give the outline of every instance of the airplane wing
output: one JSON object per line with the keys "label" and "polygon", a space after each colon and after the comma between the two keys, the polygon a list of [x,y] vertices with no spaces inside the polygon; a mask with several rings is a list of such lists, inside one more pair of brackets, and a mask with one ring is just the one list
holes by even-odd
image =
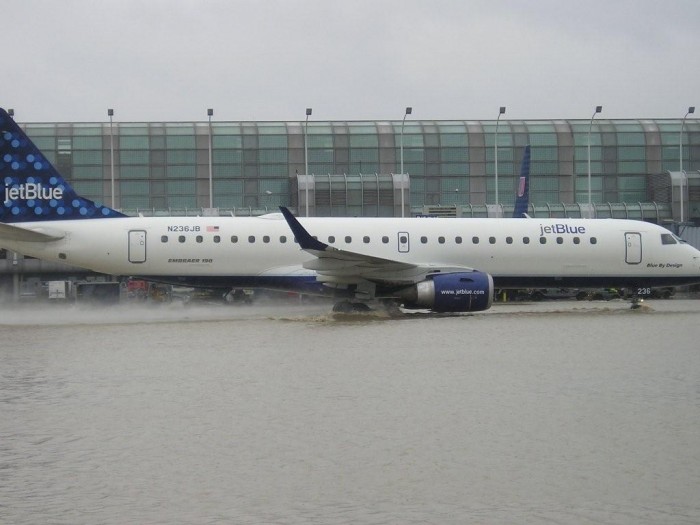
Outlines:
{"label": "airplane wing", "polygon": [[307,231],[287,208],[280,207],[282,213],[300,245],[303,250],[317,258],[304,263],[303,267],[316,271],[319,275],[319,281],[349,284],[370,281],[378,284],[399,286],[417,283],[425,279],[427,275],[435,273],[445,273],[470,271],[474,268],[460,267],[447,267],[438,265],[410,263],[377,257],[336,248],[322,242],[315,238]]}
{"label": "airplane wing", "polygon": [[45,230],[37,228],[33,229],[0,222],[0,244],[3,239],[13,241],[36,242],[47,242],[59,240],[65,237],[65,233]]}

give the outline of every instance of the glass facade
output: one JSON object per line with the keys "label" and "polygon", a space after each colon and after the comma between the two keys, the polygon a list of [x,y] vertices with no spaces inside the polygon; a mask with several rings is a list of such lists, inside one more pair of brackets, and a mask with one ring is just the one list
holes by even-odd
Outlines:
{"label": "glass facade", "polygon": [[[590,194],[594,204],[651,202],[650,179],[679,168],[680,120],[595,120],[591,126],[589,120],[500,121],[496,135],[496,121],[431,121],[407,120],[401,133],[401,121],[342,122],[254,122],[146,123],[34,123],[23,126],[28,134],[79,192],[96,201],[110,205],[113,174],[115,206],[130,214],[145,211],[177,213],[209,207],[209,168],[211,160],[212,204],[223,212],[260,213],[283,205],[298,206],[296,176],[309,172],[317,177],[318,215],[396,215],[396,203],[388,205],[375,195],[382,192],[390,201],[400,194],[390,185],[367,192],[369,176],[401,173],[401,160],[410,179],[410,191],[406,191],[406,204],[412,207],[485,205],[495,203],[496,145],[498,149],[498,193],[500,204],[512,205],[524,147],[531,145],[531,202],[536,205],[588,203],[590,162]],[[688,173],[700,170],[700,122],[688,118],[683,131],[683,167]],[[333,196],[336,186],[346,188],[344,197]],[[369,195],[375,202],[362,202]],[[309,155],[305,160],[305,140]]]}

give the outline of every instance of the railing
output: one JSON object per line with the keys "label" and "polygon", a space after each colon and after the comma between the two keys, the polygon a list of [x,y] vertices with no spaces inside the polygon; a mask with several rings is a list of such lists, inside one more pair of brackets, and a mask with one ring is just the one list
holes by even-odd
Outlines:
{"label": "railing", "polygon": [[[593,203],[596,218],[614,218],[643,220],[660,223],[672,219],[672,208],[668,203],[646,202],[624,203]],[[196,216],[249,217],[279,212],[278,207],[263,207],[207,208],[176,208],[160,209],[150,208],[122,209],[121,212],[131,216],[155,217],[160,216],[192,217]],[[487,204],[466,204],[464,205],[449,205],[411,206],[411,216],[424,215],[443,217],[489,218],[489,209]],[[534,218],[581,218],[585,209],[578,203],[547,203],[542,205],[529,205],[528,214]],[[500,205],[503,217],[512,217],[513,205]]]}

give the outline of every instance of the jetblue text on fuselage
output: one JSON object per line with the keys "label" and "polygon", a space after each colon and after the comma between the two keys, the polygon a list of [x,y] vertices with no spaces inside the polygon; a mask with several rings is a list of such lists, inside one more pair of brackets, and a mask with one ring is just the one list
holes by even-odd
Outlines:
{"label": "jetblue text on fuselage", "polygon": [[19,199],[20,200],[59,200],[63,198],[63,188],[59,187],[48,187],[44,186],[40,183],[26,183],[11,187],[5,186],[5,202]]}
{"label": "jetblue text on fuselage", "polygon": [[575,226],[564,224],[557,223],[557,224],[550,225],[546,226],[540,225],[540,235],[543,236],[546,234],[585,234],[587,229],[583,226]]}

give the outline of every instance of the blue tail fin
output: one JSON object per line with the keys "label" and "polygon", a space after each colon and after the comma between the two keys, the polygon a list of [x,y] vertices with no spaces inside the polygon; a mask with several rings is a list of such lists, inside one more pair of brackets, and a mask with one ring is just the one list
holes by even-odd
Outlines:
{"label": "blue tail fin", "polygon": [[530,167],[530,145],[527,145],[524,150],[520,176],[516,196],[515,206],[514,207],[513,218],[520,218],[527,217],[528,208],[529,206],[529,189]]}
{"label": "blue tail fin", "polygon": [[4,201],[0,209],[0,221],[5,223],[115,217],[125,217],[121,213],[79,196],[57,171],[8,114],[0,107],[0,179],[4,183],[3,193]]}

